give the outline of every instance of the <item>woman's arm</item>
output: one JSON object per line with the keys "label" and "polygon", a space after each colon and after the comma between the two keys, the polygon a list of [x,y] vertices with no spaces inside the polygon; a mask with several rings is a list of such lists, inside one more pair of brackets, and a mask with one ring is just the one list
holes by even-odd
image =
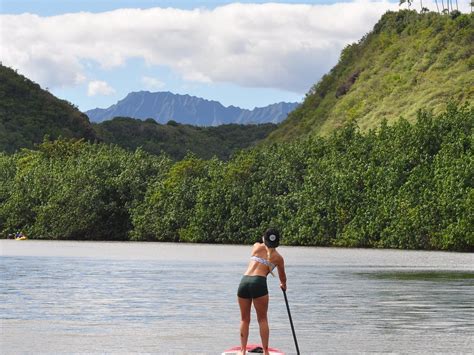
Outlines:
{"label": "woman's arm", "polygon": [[281,259],[277,266],[278,270],[278,273],[280,281],[280,288],[285,291],[286,291],[286,283],[287,279],[285,269],[283,256]]}

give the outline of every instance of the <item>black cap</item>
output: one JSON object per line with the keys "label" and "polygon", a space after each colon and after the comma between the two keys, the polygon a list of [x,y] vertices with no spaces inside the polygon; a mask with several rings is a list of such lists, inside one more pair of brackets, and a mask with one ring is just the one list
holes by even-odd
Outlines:
{"label": "black cap", "polygon": [[264,242],[267,247],[271,248],[275,248],[279,246],[280,234],[278,230],[274,228],[270,228],[265,231],[264,236]]}

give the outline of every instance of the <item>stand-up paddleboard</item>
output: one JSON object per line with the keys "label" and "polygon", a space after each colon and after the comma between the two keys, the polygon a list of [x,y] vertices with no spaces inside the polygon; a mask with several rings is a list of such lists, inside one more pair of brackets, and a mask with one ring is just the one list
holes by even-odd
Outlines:
{"label": "stand-up paddleboard", "polygon": [[[246,354],[263,354],[263,349],[260,345],[250,344],[251,345],[247,345],[247,350]],[[239,354],[240,350],[240,346],[236,346],[226,350],[221,354],[224,355],[234,355]],[[269,347],[269,349],[270,355],[285,355],[282,351],[275,348],[273,348]]]}

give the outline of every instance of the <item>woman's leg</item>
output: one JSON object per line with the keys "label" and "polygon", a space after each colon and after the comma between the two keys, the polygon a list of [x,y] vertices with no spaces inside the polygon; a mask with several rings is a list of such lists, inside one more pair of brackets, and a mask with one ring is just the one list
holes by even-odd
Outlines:
{"label": "woman's leg", "polygon": [[241,315],[240,331],[241,349],[242,354],[245,355],[246,353],[246,349],[248,340],[249,330],[250,319],[251,311],[252,299],[248,298],[244,298],[238,297],[238,301],[240,309]]}
{"label": "woman's leg", "polygon": [[253,299],[254,306],[256,311],[260,330],[260,334],[262,342],[262,346],[266,354],[268,355],[269,337],[269,328],[267,316],[268,307],[269,299],[268,293],[267,295]]}

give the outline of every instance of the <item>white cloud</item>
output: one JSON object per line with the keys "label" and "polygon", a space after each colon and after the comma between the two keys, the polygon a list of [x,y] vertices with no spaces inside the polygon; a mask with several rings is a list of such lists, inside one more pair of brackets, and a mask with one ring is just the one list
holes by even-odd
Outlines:
{"label": "white cloud", "polygon": [[156,78],[147,76],[143,76],[141,81],[145,86],[145,88],[152,90],[156,90],[164,87],[165,85],[165,83]]}
{"label": "white cloud", "polygon": [[[87,75],[84,63],[98,63],[103,69],[126,65],[127,60],[133,58],[143,58],[148,65],[168,66],[186,80],[204,82],[228,82],[249,87],[269,87],[303,93],[336,63],[341,49],[347,44],[356,41],[369,31],[385,11],[398,9],[398,4],[383,0],[371,2],[367,0],[357,0],[353,2],[328,5],[280,4],[275,3],[255,4],[244,4],[236,3],[209,10],[203,9],[187,10],[155,8],[143,10],[137,9],[123,9],[100,13],[77,13],[46,17],[29,14],[15,15],[4,15],[0,16],[1,42],[1,60],[44,86],[55,87],[63,85],[75,85]],[[89,93],[111,93],[109,85],[89,84]],[[149,85],[161,85],[145,78]]]}
{"label": "white cloud", "polygon": [[114,93],[115,93],[115,91],[107,82],[103,81],[100,81],[96,80],[98,81],[93,81],[89,82],[88,87],[88,96],[105,95],[110,95]]}

